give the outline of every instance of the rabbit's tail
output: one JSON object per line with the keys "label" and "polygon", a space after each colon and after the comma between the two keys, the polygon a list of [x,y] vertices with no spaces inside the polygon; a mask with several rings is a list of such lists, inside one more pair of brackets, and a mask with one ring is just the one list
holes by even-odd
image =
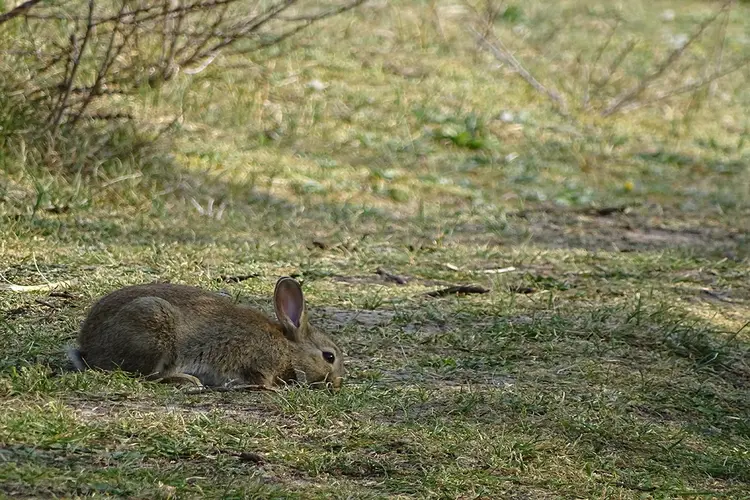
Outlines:
{"label": "rabbit's tail", "polygon": [[74,366],[77,371],[83,371],[87,369],[87,366],[84,360],[83,355],[79,349],[72,347],[68,347],[67,350],[68,357]]}

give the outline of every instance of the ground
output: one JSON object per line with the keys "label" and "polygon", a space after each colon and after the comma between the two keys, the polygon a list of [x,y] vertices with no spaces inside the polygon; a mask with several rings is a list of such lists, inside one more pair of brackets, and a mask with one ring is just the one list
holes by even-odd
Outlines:
{"label": "ground", "polygon": [[[686,97],[602,119],[594,110],[561,117],[548,101],[475,45],[459,2],[377,1],[320,25],[255,61],[220,60],[195,79],[185,77],[132,103],[144,131],[179,118],[151,153],[69,173],[19,163],[0,180],[0,311],[0,493],[20,497],[123,496],[143,498],[208,497],[285,497],[604,498],[745,497],[750,489],[750,209],[749,92],[740,73],[721,81],[708,97]],[[162,280],[223,290],[268,312],[275,279],[295,275],[303,284],[314,322],[328,331],[347,354],[348,381],[337,395],[295,387],[276,392],[198,393],[138,380],[121,373],[70,373],[64,354],[93,300],[125,284]],[[532,49],[517,40],[513,50],[546,81],[579,96],[575,53],[591,56],[605,31],[580,31],[605,15],[596,3],[532,1],[497,23],[504,35],[528,32]],[[635,2],[620,7],[628,31],[642,40],[632,66],[625,66],[613,85],[627,86],[645,65],[668,53],[664,35],[687,33],[717,6],[712,2]],[[745,42],[750,8],[740,3],[729,17],[727,58]],[[480,285],[489,293],[431,296],[426,293],[456,285]],[[13,291],[7,285],[61,283],[55,290]]]}

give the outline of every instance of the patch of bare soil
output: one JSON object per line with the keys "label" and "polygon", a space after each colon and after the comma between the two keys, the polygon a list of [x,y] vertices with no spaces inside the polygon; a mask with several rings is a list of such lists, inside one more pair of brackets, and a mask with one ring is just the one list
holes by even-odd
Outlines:
{"label": "patch of bare soil", "polygon": [[688,221],[669,221],[623,214],[610,217],[599,217],[579,214],[571,216],[556,216],[546,217],[532,223],[531,232],[542,241],[559,242],[567,246],[577,246],[592,250],[628,251],[651,250],[674,248],[709,250],[729,250],[738,246],[742,238],[738,230],[717,225],[711,225],[702,220]]}
{"label": "patch of bare soil", "polygon": [[332,276],[331,279],[337,282],[355,284],[374,284],[400,286],[410,283],[417,283],[423,286],[446,286],[450,284],[444,281],[419,278],[405,275],[401,276],[390,275],[400,279],[404,282],[398,282],[376,272],[371,275],[358,275],[346,276],[340,275]]}
{"label": "patch of bare soil", "polygon": [[311,312],[311,319],[323,327],[334,327],[334,328],[354,325],[368,329],[388,325],[394,318],[396,312],[385,310],[365,310],[355,311],[330,307],[320,307]]}
{"label": "patch of bare soil", "polygon": [[432,390],[452,392],[467,390],[487,389],[508,390],[517,384],[516,378],[510,375],[498,373],[481,373],[475,370],[455,370],[449,374],[440,374],[436,372],[399,369],[392,370],[380,370],[381,377],[378,381],[384,385],[407,385],[412,384],[421,388],[428,388]]}
{"label": "patch of bare soil", "polygon": [[533,244],[558,248],[580,248],[593,251],[597,250],[626,252],[675,248],[726,252],[730,258],[746,252],[750,244],[750,231],[741,224],[729,226],[708,217],[687,218],[682,213],[654,216],[644,209],[639,212],[619,211],[577,211],[543,207],[539,209],[509,214],[509,228],[500,235],[479,224],[464,225],[456,234],[459,238],[479,241],[496,240],[500,238],[503,244],[512,244],[521,241],[529,241]]}
{"label": "patch of bare soil", "polygon": [[[375,310],[362,310],[356,311],[331,307],[320,307],[310,312],[312,321],[323,327],[339,328],[351,325],[368,329],[391,325],[396,315],[395,311],[383,309]],[[444,332],[460,326],[460,322],[428,321],[421,319],[405,324],[399,322],[399,329],[405,333],[427,335]],[[473,319],[473,328],[486,328],[492,325],[496,318]],[[527,324],[533,320],[528,316],[506,317],[505,320],[510,324]]]}

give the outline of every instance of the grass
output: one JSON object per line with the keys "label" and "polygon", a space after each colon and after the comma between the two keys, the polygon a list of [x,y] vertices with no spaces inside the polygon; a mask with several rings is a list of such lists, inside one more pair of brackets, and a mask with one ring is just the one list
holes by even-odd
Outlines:
{"label": "grass", "polygon": [[[65,174],[20,160],[7,166],[0,184],[0,272],[4,281],[21,284],[76,280],[64,293],[0,291],[0,493],[23,497],[123,496],[145,498],[210,497],[288,497],[605,498],[745,497],[750,489],[750,238],[750,152],[747,142],[749,96],[742,74],[720,82],[716,104],[691,104],[690,98],[604,120],[584,118],[575,127],[551,111],[545,101],[473,48],[456,6],[446,2],[376,2],[300,36],[282,52],[268,52],[257,65],[228,60],[212,66],[197,80],[183,80],[134,102],[144,128],[181,116],[173,140],[154,153]],[[336,396],[298,389],[267,393],[189,394],[119,374],[67,372],[64,353],[93,299],[124,284],[164,280],[224,289],[267,310],[275,277],[288,273],[302,280],[315,320],[330,331],[347,353],[349,380]],[[666,51],[663,32],[686,30],[710,11],[710,3],[633,2],[623,10],[630,31],[645,40],[637,60],[655,60]],[[515,14],[535,38],[553,32],[556,19],[587,20],[600,14],[570,3],[528,2]],[[594,49],[581,31],[565,30],[539,51],[560,64],[545,65],[520,51],[545,78],[568,74],[573,54]],[[430,298],[424,293],[451,284],[478,284],[491,289],[489,294]],[[750,7],[740,4],[729,21],[730,48],[742,43]],[[374,272],[380,266],[409,279],[406,286],[385,282]],[[678,13],[673,25],[660,21],[660,13],[670,7]],[[258,275],[237,283],[222,282],[221,275]],[[638,75],[635,63],[622,78]]]}

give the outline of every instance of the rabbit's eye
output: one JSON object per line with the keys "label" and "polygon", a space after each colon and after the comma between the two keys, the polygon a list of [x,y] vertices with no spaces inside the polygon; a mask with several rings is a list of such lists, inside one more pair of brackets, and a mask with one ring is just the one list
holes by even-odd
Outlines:
{"label": "rabbit's eye", "polygon": [[327,351],[323,351],[322,353],[323,357],[328,363],[333,364],[335,360],[335,355],[331,352]]}

